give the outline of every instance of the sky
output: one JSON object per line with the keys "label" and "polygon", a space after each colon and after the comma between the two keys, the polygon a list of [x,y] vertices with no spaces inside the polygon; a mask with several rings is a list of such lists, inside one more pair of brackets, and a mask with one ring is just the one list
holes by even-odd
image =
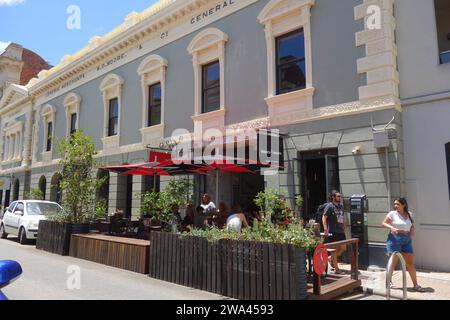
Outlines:
{"label": "sky", "polygon": [[[104,35],[122,23],[127,15],[133,11],[140,12],[157,2],[157,0],[133,0],[129,1],[107,0],[0,0],[0,54],[11,41],[17,43],[39,54],[52,65],[57,65],[65,54],[73,54],[87,45],[90,39],[96,35]],[[80,14],[80,29],[67,27],[67,22],[76,27],[75,12],[71,6],[78,6]],[[69,8],[73,10],[67,14]]]}

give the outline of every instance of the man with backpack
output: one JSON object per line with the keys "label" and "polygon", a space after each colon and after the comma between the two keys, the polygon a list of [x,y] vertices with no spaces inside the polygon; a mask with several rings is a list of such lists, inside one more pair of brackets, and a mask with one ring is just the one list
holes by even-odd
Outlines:
{"label": "man with backpack", "polygon": [[[326,239],[325,242],[328,243],[332,243],[346,240],[345,229],[345,216],[343,208],[341,204],[341,194],[337,191],[333,191],[331,194],[331,201],[325,209],[323,215],[322,220]],[[341,274],[342,272],[339,268],[338,263],[338,259],[343,253],[347,248],[344,246],[339,246],[336,251],[332,256],[330,261],[334,269],[336,274]]]}

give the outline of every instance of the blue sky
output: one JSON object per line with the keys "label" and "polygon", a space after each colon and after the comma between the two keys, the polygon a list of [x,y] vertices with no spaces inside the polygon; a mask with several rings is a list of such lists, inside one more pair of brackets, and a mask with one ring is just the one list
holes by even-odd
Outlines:
{"label": "blue sky", "polygon": [[[104,35],[122,23],[127,15],[133,11],[140,12],[158,1],[156,0],[134,0],[130,1],[104,0],[0,0],[0,53],[8,42],[14,42],[36,52],[53,65],[57,65],[65,54],[72,54],[83,48],[94,35]],[[77,5],[81,11],[81,30],[69,30],[66,25],[70,15],[66,13],[69,5]]]}

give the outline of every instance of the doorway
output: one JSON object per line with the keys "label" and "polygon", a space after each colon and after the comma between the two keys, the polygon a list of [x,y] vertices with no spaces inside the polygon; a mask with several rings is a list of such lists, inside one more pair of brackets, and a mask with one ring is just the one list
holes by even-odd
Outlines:
{"label": "doorway", "polygon": [[311,152],[305,152],[300,154],[300,176],[302,195],[304,202],[302,213],[302,218],[306,220],[314,218],[318,207],[328,201],[328,195],[334,190],[340,190],[339,174],[338,149],[330,149]]}
{"label": "doorway", "polygon": [[265,189],[265,183],[264,176],[259,174],[239,173],[238,176],[238,184],[233,186],[233,205],[239,204],[244,212],[251,212],[258,211],[258,208],[254,202],[254,200],[259,192],[263,192]]}

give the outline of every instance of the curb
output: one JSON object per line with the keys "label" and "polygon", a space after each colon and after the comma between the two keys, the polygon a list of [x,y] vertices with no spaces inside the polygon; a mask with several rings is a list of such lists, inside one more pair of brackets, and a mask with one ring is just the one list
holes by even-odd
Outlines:
{"label": "curb", "polygon": [[[362,291],[367,294],[369,294],[384,297],[386,298],[386,290],[384,289],[373,289],[365,287],[362,287]],[[425,298],[420,299],[416,297],[412,297],[408,291],[407,301],[416,301],[437,300],[449,300],[449,299],[445,297],[435,296],[429,296]],[[391,289],[391,298],[397,299],[399,300],[403,300],[403,290],[399,295],[398,291],[392,291]]]}

